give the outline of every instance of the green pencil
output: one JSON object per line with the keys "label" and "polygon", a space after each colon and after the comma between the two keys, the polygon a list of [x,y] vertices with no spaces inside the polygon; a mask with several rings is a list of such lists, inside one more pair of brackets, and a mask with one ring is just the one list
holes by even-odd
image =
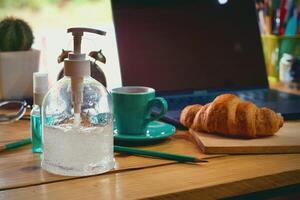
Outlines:
{"label": "green pencil", "polygon": [[[114,151],[117,152],[127,153],[135,155],[146,156],[160,158],[177,161],[180,162],[207,162],[206,160],[200,159],[195,157],[184,155],[173,154],[155,151],[146,150],[135,148],[126,147],[120,146],[116,146],[115,144],[114,149]],[[27,138],[19,141],[10,143],[3,145],[0,146],[0,152],[3,151],[20,147],[31,143],[31,138]]]}
{"label": "green pencil", "polygon": [[0,152],[11,149],[13,149],[26,145],[31,143],[31,138],[27,138],[27,139],[20,140],[16,142],[9,143],[4,145],[0,145]]}
{"label": "green pencil", "polygon": [[135,148],[126,147],[122,146],[116,146],[115,144],[114,149],[114,151],[117,152],[132,154],[134,155],[147,156],[172,160],[180,162],[208,162],[208,161],[194,157],[185,155],[172,154],[168,153],[146,150]]}

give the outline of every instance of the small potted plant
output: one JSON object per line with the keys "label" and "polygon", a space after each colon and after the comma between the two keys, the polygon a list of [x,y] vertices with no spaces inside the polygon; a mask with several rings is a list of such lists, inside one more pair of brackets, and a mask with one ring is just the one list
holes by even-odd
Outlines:
{"label": "small potted plant", "polygon": [[39,66],[40,54],[40,50],[35,50],[31,48],[34,38],[32,30],[28,24],[24,21],[20,19],[12,17],[7,17],[0,22],[0,100],[21,99],[32,99],[32,78],[33,72],[38,71]]}

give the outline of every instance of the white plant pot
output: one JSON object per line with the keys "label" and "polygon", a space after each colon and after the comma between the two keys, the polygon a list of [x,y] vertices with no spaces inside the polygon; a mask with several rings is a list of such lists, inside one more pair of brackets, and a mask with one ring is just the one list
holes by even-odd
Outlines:
{"label": "white plant pot", "polygon": [[6,100],[32,99],[33,77],[33,73],[38,71],[39,67],[40,57],[40,51],[38,50],[33,49],[26,51],[4,52],[0,52],[0,100]]}

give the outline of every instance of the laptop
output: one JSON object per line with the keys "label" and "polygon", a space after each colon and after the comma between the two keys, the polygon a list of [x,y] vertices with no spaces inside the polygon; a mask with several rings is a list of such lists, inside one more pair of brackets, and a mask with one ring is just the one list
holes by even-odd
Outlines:
{"label": "laptop", "polygon": [[254,0],[155,0],[112,0],[112,7],[120,64],[122,82],[123,86],[148,86],[156,89],[157,95],[165,98],[168,102],[169,110],[163,120],[179,126],[180,111],[186,106],[192,104],[205,104],[211,101],[218,95],[224,93],[232,93],[238,95],[244,100],[252,101],[259,107],[268,107],[282,114],[285,119],[300,119],[300,96],[290,94],[269,89],[260,36],[257,20]]}

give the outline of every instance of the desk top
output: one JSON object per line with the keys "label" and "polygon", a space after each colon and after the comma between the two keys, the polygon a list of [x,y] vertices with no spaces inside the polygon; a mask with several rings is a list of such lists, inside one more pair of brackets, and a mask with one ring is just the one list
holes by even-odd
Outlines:
{"label": "desk top", "polygon": [[[245,155],[204,155],[197,146],[184,131],[177,131],[175,135],[163,143],[141,148],[190,155],[208,159],[209,163],[193,164],[185,164],[172,161],[134,156],[115,154],[116,162],[115,169],[105,174],[87,177],[68,177],[53,175],[41,169],[39,154],[31,154],[31,146],[26,146],[16,149],[0,153],[0,199],[99,199],[133,199],[150,198],[157,199],[192,198],[197,199],[205,197],[211,199],[229,197],[291,185],[300,183],[300,154]],[[29,120],[21,120],[15,123],[0,126],[0,145],[30,136]],[[286,122],[286,128],[295,127],[300,127],[300,121]]]}

